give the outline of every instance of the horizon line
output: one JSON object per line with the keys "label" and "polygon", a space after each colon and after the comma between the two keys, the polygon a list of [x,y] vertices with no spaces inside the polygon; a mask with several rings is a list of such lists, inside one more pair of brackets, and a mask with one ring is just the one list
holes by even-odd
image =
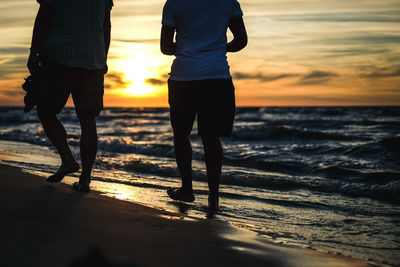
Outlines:
{"label": "horizon line", "polygon": [[[375,104],[365,105],[338,105],[332,104],[334,105],[265,105],[243,106],[236,106],[236,108],[290,108],[303,107],[310,108],[339,107],[337,108],[344,107],[400,107],[400,103],[399,105],[379,105]],[[144,108],[142,109],[159,108],[159,109],[164,108],[169,109],[169,106],[107,106],[103,108],[105,109],[110,108],[112,109],[117,108],[132,108],[139,109]],[[21,105],[0,105],[0,108],[22,108],[25,106]],[[66,106],[63,108],[74,108],[74,106]]]}

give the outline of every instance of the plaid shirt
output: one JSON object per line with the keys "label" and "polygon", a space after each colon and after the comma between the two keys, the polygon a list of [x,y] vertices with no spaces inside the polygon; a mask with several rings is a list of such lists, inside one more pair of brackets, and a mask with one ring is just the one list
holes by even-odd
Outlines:
{"label": "plaid shirt", "polygon": [[113,4],[113,0],[36,0],[40,3],[46,3],[54,6],[54,12],[48,37],[40,48],[40,52],[49,57],[67,66],[92,70],[104,68],[106,63],[104,36],[103,27],[106,14],[111,11]]}

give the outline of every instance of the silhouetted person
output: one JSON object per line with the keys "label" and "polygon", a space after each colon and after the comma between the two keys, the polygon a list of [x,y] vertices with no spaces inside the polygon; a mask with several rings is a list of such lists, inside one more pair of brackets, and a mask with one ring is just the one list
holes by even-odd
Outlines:
{"label": "silhouetted person", "polygon": [[[175,56],[168,82],[169,92],[170,115],[174,136],[174,144],[176,159],[182,182],[182,187],[177,189],[169,189],[167,192],[172,199],[190,202],[195,200],[192,189],[192,153],[190,135],[196,115],[198,123],[198,133],[201,137],[203,143],[209,190],[208,204],[211,210],[218,209],[218,196],[221,173],[223,150],[220,140],[221,136],[230,136],[232,131],[235,109],[235,100],[234,89],[225,52],[236,52],[244,48],[247,44],[247,34],[242,17],[242,13],[239,3],[235,0],[168,0],[164,6],[162,22],[161,39],[161,50],[163,54]],[[228,27],[235,38],[228,44],[226,35]],[[174,43],[174,35],[176,31],[176,43]]]}
{"label": "silhouetted person", "polygon": [[107,71],[106,61],[110,42],[110,32],[111,28],[110,13],[113,4],[113,0],[38,0],[40,6],[35,22],[30,53],[28,63],[28,68],[38,81],[39,97],[37,111],[45,132],[57,150],[62,160],[61,166],[55,174],[48,177],[47,182],[59,182],[68,174],[79,171],[79,166],[72,154],[68,145],[66,131],[56,115],[61,112],[71,93],[74,103],[75,109],[81,125],[81,135],[80,146],[82,169],[79,181],[73,185],[73,189],[88,192],[92,167],[97,151],[97,140],[96,119],[103,107],[104,81],[104,75]]}

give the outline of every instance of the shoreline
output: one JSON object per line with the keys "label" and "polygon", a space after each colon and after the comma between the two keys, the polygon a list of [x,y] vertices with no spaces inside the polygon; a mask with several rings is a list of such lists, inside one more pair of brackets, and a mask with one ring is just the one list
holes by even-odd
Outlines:
{"label": "shoreline", "polygon": [[0,164],[0,181],[3,191],[0,195],[1,205],[3,240],[1,249],[5,253],[1,264],[16,266],[77,266],[83,262],[96,264],[96,261],[106,262],[110,266],[188,266],[202,266],[206,265],[217,266],[241,266],[245,264],[253,266],[372,266],[365,261],[349,257],[327,254],[308,249],[274,244],[259,236],[237,228],[226,222],[210,219],[182,219],[184,215],[147,207],[140,204],[104,196],[94,190],[88,194],[72,191],[70,185],[62,183],[54,184],[47,183],[43,177],[25,173],[17,168]]}

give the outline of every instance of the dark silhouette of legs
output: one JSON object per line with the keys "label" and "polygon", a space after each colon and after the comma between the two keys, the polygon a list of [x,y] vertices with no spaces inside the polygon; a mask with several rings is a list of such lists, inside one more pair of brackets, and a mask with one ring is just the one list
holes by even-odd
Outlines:
{"label": "dark silhouette of legs", "polygon": [[[59,182],[68,174],[78,171],[79,167],[72,154],[67,142],[67,137],[65,129],[55,114],[39,112],[39,117],[42,123],[44,129],[47,135],[57,150],[61,158],[62,164],[56,173],[48,178],[47,181],[52,182]],[[96,155],[98,142],[97,137],[96,120],[94,115],[81,111],[76,111],[81,125],[81,137],[80,146],[82,167],[82,171],[79,182],[73,188],[80,191],[89,192],[89,186],[92,168]]]}
{"label": "dark silhouette of legs", "polygon": [[232,130],[235,112],[235,102],[234,87],[231,79],[210,79],[186,81],[177,81],[170,78],[168,82],[169,93],[168,98],[170,106],[170,118],[172,127],[174,134],[174,143],[176,159],[182,182],[182,187],[176,190],[167,190],[170,197],[177,200],[182,200],[179,196],[183,195],[183,192],[189,192],[192,196],[192,151],[189,137],[193,127],[193,124],[197,116],[197,130],[202,139],[209,191],[209,211],[218,211],[219,201],[219,188],[221,177],[223,150],[220,138],[222,136],[230,137]]}
{"label": "dark silhouette of legs", "polygon": [[174,138],[174,144],[176,160],[181,177],[182,183],[182,187],[183,191],[187,192],[192,193],[192,149],[190,139],[188,135],[175,135]]}
{"label": "dark silhouette of legs", "polygon": [[219,200],[218,196],[219,192],[219,187],[221,175],[222,163],[223,151],[219,136],[215,135],[210,135],[206,136],[201,136],[202,142],[203,142],[205,162],[206,163],[207,175],[209,190],[209,209],[218,209]]}
{"label": "dark silhouette of legs", "polygon": [[44,130],[46,134],[50,140],[56,148],[61,158],[62,163],[60,167],[55,174],[50,176],[48,179],[49,182],[58,182],[62,180],[65,175],[75,172],[79,170],[79,165],[75,160],[68,145],[67,141],[67,137],[65,129],[55,114],[42,112],[39,111],[38,114],[42,124]]}
{"label": "dark silhouette of legs", "polygon": [[88,188],[89,184],[91,180],[91,173],[93,164],[97,153],[98,141],[96,125],[96,120],[95,116],[86,112],[82,111],[76,111],[80,122],[81,128],[81,133],[80,148],[82,167],[82,172],[80,177],[79,184],[81,188]]}
{"label": "dark silhouette of legs", "polygon": [[176,160],[182,183],[182,187],[178,189],[169,189],[167,192],[172,199],[190,202],[194,201],[194,197],[192,187],[192,149],[190,140],[189,135],[179,134],[174,134],[174,145]]}
{"label": "dark silhouette of legs", "polygon": [[[209,190],[209,196],[208,200],[210,210],[217,210],[219,205],[219,187],[221,175],[223,151],[219,136],[215,135],[201,136],[201,138],[203,143],[208,182]],[[182,187],[178,189],[169,189],[167,192],[172,199],[190,202],[194,201],[194,198],[192,188],[192,152],[190,139],[188,135],[175,135],[174,140],[175,154],[178,167],[182,181]]]}

